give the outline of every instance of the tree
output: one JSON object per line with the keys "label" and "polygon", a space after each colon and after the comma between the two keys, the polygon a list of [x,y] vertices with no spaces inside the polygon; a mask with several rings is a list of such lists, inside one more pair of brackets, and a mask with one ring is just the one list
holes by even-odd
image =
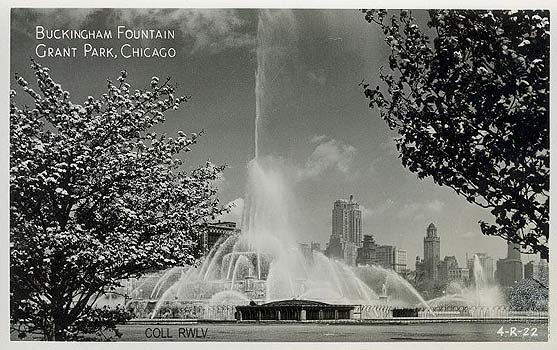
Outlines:
{"label": "tree", "polygon": [[124,70],[115,83],[108,81],[108,90],[98,100],[90,96],[82,105],[72,103],[68,92],[52,79],[48,69],[32,61],[38,89],[32,89],[24,79],[16,74],[17,83],[34,104],[30,107],[18,107],[13,89],[10,100],[10,203],[11,325],[22,337],[30,333],[39,333],[46,339],[66,340],[75,339],[88,332],[116,331],[116,324],[130,318],[124,309],[96,308],[94,304],[98,297],[117,288],[122,279],[140,276],[145,270],[194,263],[199,253],[197,243],[202,224],[224,210],[218,203],[213,183],[222,173],[223,167],[209,163],[192,171],[186,171],[178,155],[191,151],[189,147],[197,142],[199,135],[194,133],[189,136],[179,130],[175,138],[153,132],[151,128],[164,122],[164,113],[170,109],[177,110],[188,98],[174,96],[175,88],[168,79],[160,84],[158,78],[153,77],[148,88],[132,91]]}
{"label": "tree", "polygon": [[365,96],[369,99],[370,108],[378,108],[381,116],[392,130],[396,130],[399,135],[395,140],[403,165],[420,178],[431,177],[436,184],[452,188],[469,202],[490,210],[494,217],[494,223],[479,221],[483,234],[498,236],[518,244],[524,253],[540,253],[542,258],[548,258],[549,214],[549,11],[429,10],[428,32],[434,35],[433,41],[421,30],[411,12],[404,10],[393,16],[382,10],[363,10],[366,21],[379,25],[390,49],[389,70],[381,70],[380,77],[386,87],[371,87],[369,83],[362,83]]}
{"label": "tree", "polygon": [[518,310],[523,311],[528,310],[543,311],[547,311],[549,298],[548,293],[548,275],[547,270],[541,273],[538,279],[530,278],[519,281],[509,289],[508,294],[509,304],[513,310]]}

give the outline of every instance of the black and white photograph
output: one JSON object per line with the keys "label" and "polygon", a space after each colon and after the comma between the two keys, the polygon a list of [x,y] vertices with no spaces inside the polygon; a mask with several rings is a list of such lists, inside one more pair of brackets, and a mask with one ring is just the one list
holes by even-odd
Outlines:
{"label": "black and white photograph", "polygon": [[90,7],[81,8],[10,5],[4,70],[9,72],[9,157],[4,163],[6,192],[6,261],[4,317],[9,316],[8,346],[17,346],[31,342],[182,343],[266,342],[303,343],[403,343],[407,342],[462,343],[527,342],[542,348],[550,342],[550,242],[550,7],[515,6],[487,8],[423,8],[415,6],[388,9],[347,5],[342,8],[198,7],[164,7],[164,1],[155,8]]}

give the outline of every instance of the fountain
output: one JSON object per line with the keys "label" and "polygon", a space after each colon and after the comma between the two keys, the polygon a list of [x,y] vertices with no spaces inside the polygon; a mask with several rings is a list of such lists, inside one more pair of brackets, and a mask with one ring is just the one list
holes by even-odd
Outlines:
{"label": "fountain", "polygon": [[[292,12],[284,10],[276,11],[263,10],[259,12],[256,80],[255,87],[256,106],[255,121],[255,157],[248,165],[248,177],[241,233],[223,237],[212,249],[199,266],[172,268],[165,272],[151,290],[149,309],[152,317],[161,314],[161,308],[177,302],[201,306],[213,304],[234,305],[247,305],[250,300],[261,302],[298,298],[340,304],[358,304],[375,305],[384,303],[388,297],[391,302],[407,306],[426,303],[410,284],[396,273],[377,267],[363,267],[353,268],[315,252],[308,258],[298,250],[292,203],[297,203],[293,189],[296,181],[284,160],[271,154],[264,155],[261,146],[264,122],[267,115],[273,84],[285,66],[277,49],[295,40],[292,28],[296,28]],[[266,76],[272,76],[268,82]]]}

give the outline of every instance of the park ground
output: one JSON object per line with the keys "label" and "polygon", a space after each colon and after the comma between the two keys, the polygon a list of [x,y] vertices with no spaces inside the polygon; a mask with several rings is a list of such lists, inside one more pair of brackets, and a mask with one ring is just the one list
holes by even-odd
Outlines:
{"label": "park ground", "polygon": [[260,341],[281,342],[402,342],[410,341],[457,342],[465,341],[470,342],[527,341],[548,341],[548,322],[501,323],[453,323],[375,324],[358,324],[274,323],[201,323],[152,325],[148,324],[130,324],[119,327],[123,335],[120,341],[169,341],[254,342]]}

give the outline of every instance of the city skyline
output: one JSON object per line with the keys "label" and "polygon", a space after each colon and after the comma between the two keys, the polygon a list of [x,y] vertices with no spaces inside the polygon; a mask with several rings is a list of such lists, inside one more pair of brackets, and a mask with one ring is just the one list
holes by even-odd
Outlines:
{"label": "city skyline", "polygon": [[[335,229],[335,221],[342,223],[343,219],[352,216],[345,211],[349,203],[351,208],[358,208],[358,203],[354,202],[352,194],[349,200],[339,199],[334,202],[332,213],[332,230],[329,242],[325,244],[325,249],[321,250],[321,242],[298,243],[304,256],[310,256],[312,252],[323,253],[331,258],[339,260],[350,266],[379,265],[407,276],[408,273],[416,273],[410,278],[418,288],[421,284],[423,290],[433,289],[436,284],[444,285],[449,281],[458,281],[462,283],[487,284],[497,283],[502,286],[510,286],[524,279],[531,278],[538,278],[542,271],[546,271],[548,262],[540,258],[528,259],[527,263],[522,262],[522,254],[516,244],[507,243],[507,256],[496,260],[487,252],[467,252],[464,259],[459,263],[457,258],[449,253],[441,259],[440,245],[441,239],[433,222],[426,226],[422,256],[416,256],[415,266],[408,264],[407,251],[396,246],[377,244],[372,234],[362,234],[360,241],[352,241],[351,236],[344,234],[353,228],[341,225]],[[355,259],[345,251],[352,249],[352,243],[358,247]],[[475,271],[477,263],[482,271],[477,275]],[[420,279],[430,282],[424,284]],[[475,281],[478,276],[482,281]]]}
{"label": "city skyline", "polygon": [[[325,242],[316,240],[306,241],[299,240],[299,245],[317,244],[322,247],[324,247],[323,252],[329,245],[333,236],[341,237],[343,241],[347,241],[353,243],[364,242],[366,236],[376,236],[370,232],[361,232],[361,227],[364,222],[360,217],[358,221],[359,233],[359,240],[356,241],[351,238],[350,234],[354,234],[352,226],[345,223],[349,218],[353,218],[353,215],[348,215],[346,208],[350,205],[360,213],[359,204],[354,199],[354,195],[350,195],[349,199],[338,198],[333,203],[331,222],[331,234]],[[433,244],[438,244],[436,248],[424,248],[421,254],[416,255],[415,258],[419,258],[426,259],[426,256],[431,249],[435,249],[437,257],[440,259],[441,255],[441,247],[438,241],[437,228],[432,221],[428,225],[424,225],[424,229],[426,233],[426,237],[422,237],[424,240],[424,245],[428,238],[434,236],[433,241],[438,243],[428,243],[430,247]],[[465,252],[463,257],[457,260],[463,265],[469,264],[469,259],[473,259],[474,255],[494,257],[499,257],[504,260],[506,255],[493,255],[488,251],[477,250]],[[539,262],[540,258],[538,255],[524,254],[527,261]],[[451,252],[450,247],[444,253],[445,257],[451,257]],[[506,248],[505,252],[508,257],[508,243],[504,242]],[[393,241],[392,244],[397,245],[397,241]],[[338,209],[341,205],[344,209]],[[400,247],[407,251],[406,247]],[[432,242],[432,237],[428,240]],[[357,246],[361,248],[361,243]],[[336,225],[340,225],[337,229]]]}

